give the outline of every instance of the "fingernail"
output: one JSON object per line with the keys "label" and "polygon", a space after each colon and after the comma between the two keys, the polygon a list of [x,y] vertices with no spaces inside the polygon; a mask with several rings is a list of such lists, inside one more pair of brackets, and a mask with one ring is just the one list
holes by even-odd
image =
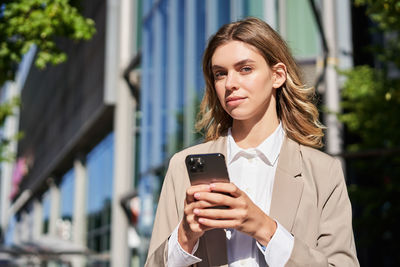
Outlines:
{"label": "fingernail", "polygon": [[195,209],[192,211],[196,214],[199,214],[199,209]]}
{"label": "fingernail", "polygon": [[195,198],[199,198],[200,197],[200,193],[195,193],[194,196]]}
{"label": "fingernail", "polygon": [[217,186],[214,184],[210,184],[210,188],[213,189]]}

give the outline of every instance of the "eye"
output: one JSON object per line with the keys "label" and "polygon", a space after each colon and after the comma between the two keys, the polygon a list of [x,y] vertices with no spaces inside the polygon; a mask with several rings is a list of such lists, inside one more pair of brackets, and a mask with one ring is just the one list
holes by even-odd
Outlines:
{"label": "eye", "polygon": [[222,77],[226,75],[226,72],[224,71],[216,71],[214,74],[214,79],[217,80],[221,79]]}
{"label": "eye", "polygon": [[245,66],[240,68],[240,72],[244,73],[248,73],[252,71],[252,68],[249,66]]}

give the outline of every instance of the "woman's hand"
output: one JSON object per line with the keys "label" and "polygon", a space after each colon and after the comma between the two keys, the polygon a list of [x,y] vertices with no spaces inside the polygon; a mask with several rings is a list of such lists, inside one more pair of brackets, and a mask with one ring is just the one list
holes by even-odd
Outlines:
{"label": "woman's hand", "polygon": [[191,253],[198,239],[203,235],[206,230],[211,229],[204,225],[203,225],[198,222],[198,218],[193,212],[194,209],[202,209],[213,205],[204,201],[198,201],[194,198],[194,194],[201,192],[212,192],[209,184],[203,184],[199,185],[189,187],[186,192],[185,205],[184,210],[184,214],[183,219],[178,229],[178,241],[182,248],[189,253]]}
{"label": "woman's hand", "polygon": [[[203,230],[200,236],[207,230],[214,228],[234,228],[256,239],[261,244],[265,246],[267,245],[275,232],[277,227],[276,222],[267,215],[256,205],[250,199],[245,192],[241,191],[238,187],[231,183],[214,183],[209,186],[212,191],[198,191],[193,195],[197,202],[207,204],[205,205],[191,205],[191,211],[197,216],[194,216],[196,223],[195,229]],[[228,209],[208,209],[204,207],[207,206],[228,206]],[[224,194],[220,193],[227,193],[230,195]]]}

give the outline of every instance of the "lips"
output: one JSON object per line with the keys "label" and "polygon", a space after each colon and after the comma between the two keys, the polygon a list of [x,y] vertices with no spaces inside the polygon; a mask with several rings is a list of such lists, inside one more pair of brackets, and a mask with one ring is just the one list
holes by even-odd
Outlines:
{"label": "lips", "polygon": [[246,98],[245,97],[235,96],[231,96],[226,98],[226,104],[230,106],[234,106],[238,105],[243,102]]}

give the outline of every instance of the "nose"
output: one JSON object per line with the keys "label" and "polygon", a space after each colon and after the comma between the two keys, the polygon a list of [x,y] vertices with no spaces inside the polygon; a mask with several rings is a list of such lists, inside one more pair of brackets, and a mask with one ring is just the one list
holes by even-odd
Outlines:
{"label": "nose", "polygon": [[226,81],[225,82],[225,86],[226,90],[235,90],[239,88],[238,82],[238,78],[235,72],[231,71],[227,73]]}

